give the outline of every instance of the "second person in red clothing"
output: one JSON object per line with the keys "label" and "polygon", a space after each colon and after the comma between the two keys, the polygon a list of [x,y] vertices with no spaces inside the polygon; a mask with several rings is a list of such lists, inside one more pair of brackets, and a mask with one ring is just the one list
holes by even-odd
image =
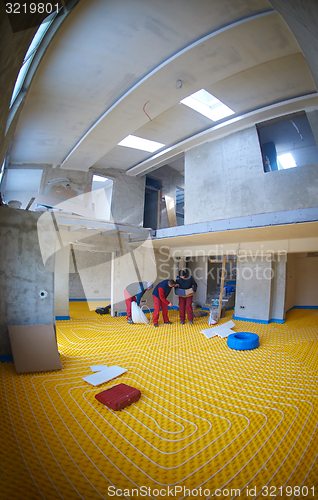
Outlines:
{"label": "second person in red clothing", "polygon": [[[193,313],[192,304],[193,296],[191,295],[189,296],[179,296],[179,306],[180,324],[183,325],[185,321],[185,311],[187,314],[189,324],[193,324]],[[192,289],[195,293],[197,289],[197,284],[193,277],[189,273],[187,270],[180,270],[178,278],[177,276],[176,282],[179,286],[179,288],[187,290]]]}
{"label": "second person in red clothing", "polygon": [[159,283],[155,288],[153,292],[154,311],[153,318],[154,326],[158,328],[158,323],[160,311],[161,307],[163,319],[165,324],[171,324],[168,317],[168,306],[172,308],[172,304],[167,299],[167,298],[172,288],[178,286],[174,280],[170,279],[166,279]]}

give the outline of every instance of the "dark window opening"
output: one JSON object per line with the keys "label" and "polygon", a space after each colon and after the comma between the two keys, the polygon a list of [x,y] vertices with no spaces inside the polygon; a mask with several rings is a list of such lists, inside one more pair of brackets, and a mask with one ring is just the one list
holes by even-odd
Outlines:
{"label": "dark window opening", "polygon": [[318,163],[318,148],[309,122],[305,112],[300,112],[270,120],[256,125],[260,142],[263,160],[264,172],[269,172],[277,170],[283,170],[296,167]]}
{"label": "dark window opening", "polygon": [[184,225],[184,190],[182,189],[176,188],[176,214],[177,222],[178,226]]}
{"label": "dark window opening", "polygon": [[161,203],[161,190],[162,186],[160,181],[151,178],[147,176],[146,179],[145,195],[144,214],[144,220],[143,227],[147,228],[151,228],[155,230],[160,227]]}

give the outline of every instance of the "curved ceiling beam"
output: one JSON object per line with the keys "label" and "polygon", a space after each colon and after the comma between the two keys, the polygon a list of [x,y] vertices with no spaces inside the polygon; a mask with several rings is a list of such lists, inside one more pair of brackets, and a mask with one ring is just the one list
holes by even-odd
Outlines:
{"label": "curved ceiling beam", "polygon": [[[260,18],[269,15],[276,14],[276,10],[271,9],[260,13],[252,15],[229,24],[210,33],[190,44],[167,59],[148,73],[135,84],[109,107],[88,130],[81,138],[65,158],[61,164],[61,168],[70,169],[79,168],[71,164],[70,160],[73,154],[79,149],[81,145],[109,114],[112,111],[126,98],[145,82],[163,68],[181,56],[197,46],[214,37],[231,29],[243,24]],[[83,169],[87,170],[100,158],[96,158],[94,163],[84,165],[85,161],[82,159]]]}
{"label": "curved ceiling beam", "polygon": [[202,131],[159,152],[127,170],[126,174],[132,176],[141,176],[164,165],[170,160],[178,154],[203,143],[209,140],[215,140],[234,132],[239,129],[249,127],[257,122],[266,120],[297,111],[301,109],[318,106],[318,93],[311,94],[298,97],[266,106],[229,119]]}

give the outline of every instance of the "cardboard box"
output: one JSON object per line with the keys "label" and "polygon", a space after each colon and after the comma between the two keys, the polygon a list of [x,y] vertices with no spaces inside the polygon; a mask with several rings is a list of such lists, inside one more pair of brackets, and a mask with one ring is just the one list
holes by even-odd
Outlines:
{"label": "cardboard box", "polygon": [[175,294],[179,296],[190,296],[194,295],[194,292],[192,288],[188,289],[183,289],[175,288]]}
{"label": "cardboard box", "polygon": [[58,350],[54,326],[51,324],[43,325],[8,325],[9,336],[15,368],[18,373],[37,372],[56,370],[61,370],[62,367]]}

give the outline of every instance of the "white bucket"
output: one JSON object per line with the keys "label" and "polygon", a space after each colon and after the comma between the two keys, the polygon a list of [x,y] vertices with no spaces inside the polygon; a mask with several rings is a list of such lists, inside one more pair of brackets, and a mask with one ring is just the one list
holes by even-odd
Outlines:
{"label": "white bucket", "polygon": [[22,204],[23,203],[17,200],[11,200],[8,202],[8,206],[11,208],[17,209],[21,209],[20,208]]}

